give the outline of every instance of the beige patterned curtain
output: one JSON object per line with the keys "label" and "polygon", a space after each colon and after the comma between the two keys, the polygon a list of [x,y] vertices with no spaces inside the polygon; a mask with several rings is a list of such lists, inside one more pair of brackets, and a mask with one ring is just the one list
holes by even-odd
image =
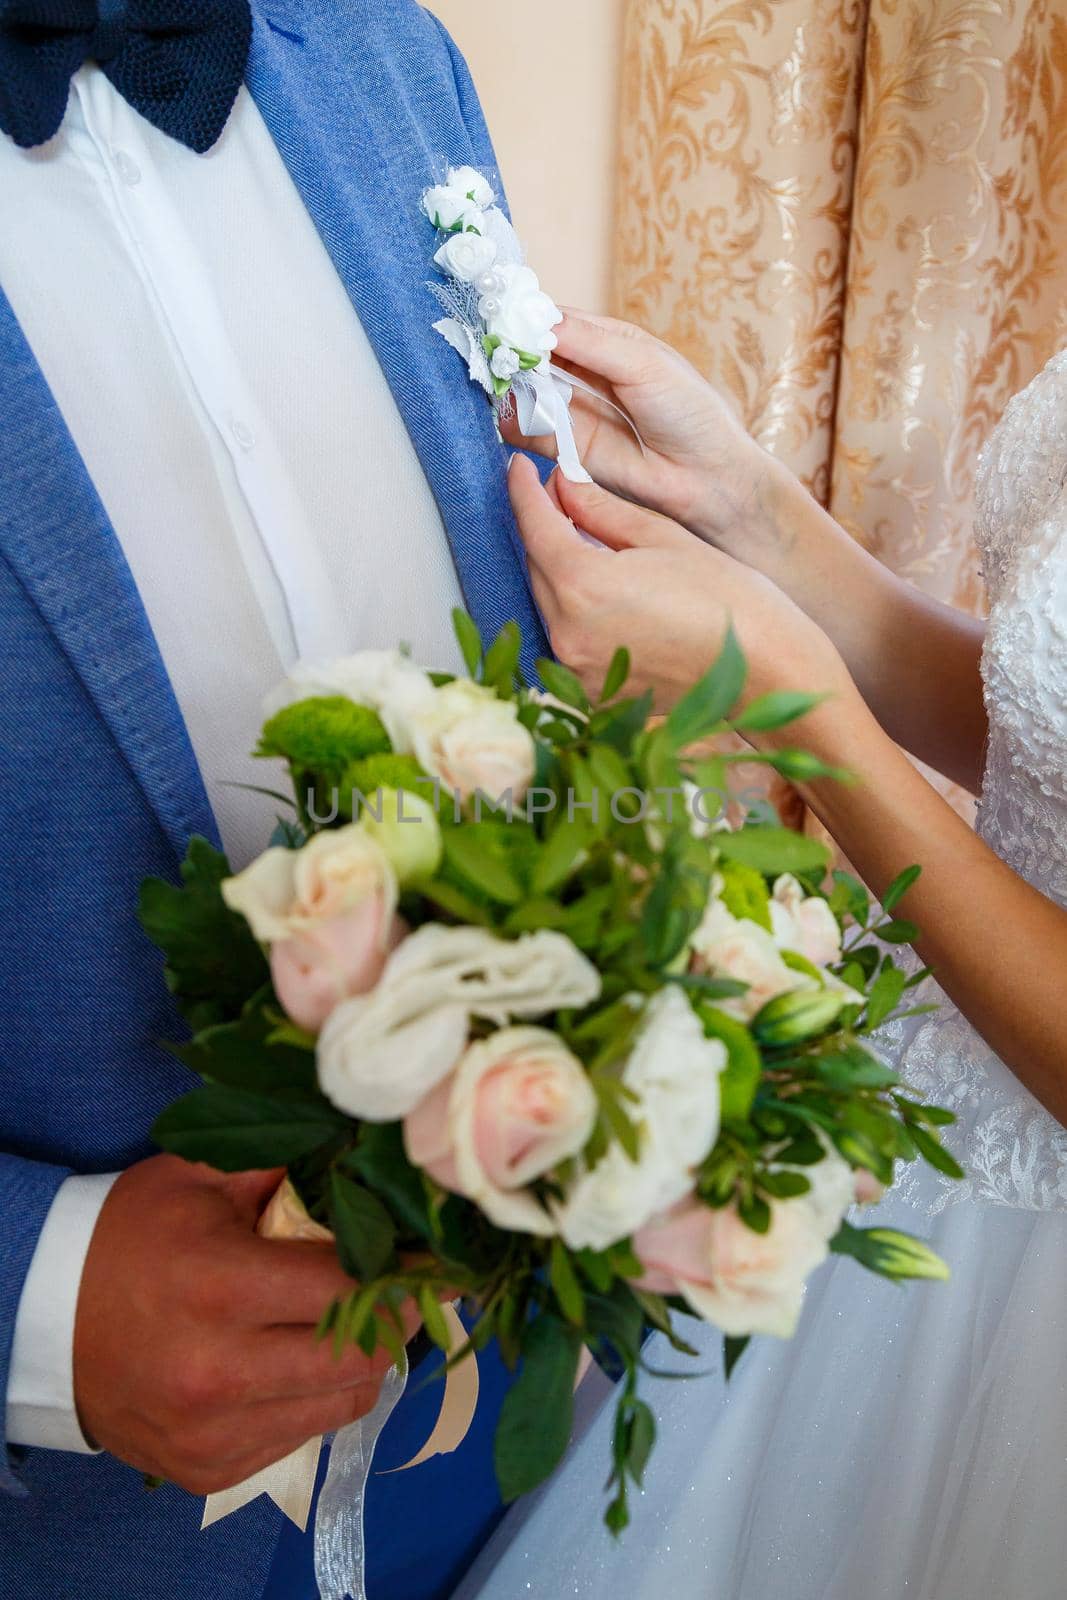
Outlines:
{"label": "beige patterned curtain", "polygon": [[1067,0],[627,0],[616,299],[618,313],[669,339],[735,400],[752,433],[795,468],[852,534],[898,571],[942,599],[980,610],[983,594],[971,537],[974,472],[978,451],[1007,401],[1067,339]]}

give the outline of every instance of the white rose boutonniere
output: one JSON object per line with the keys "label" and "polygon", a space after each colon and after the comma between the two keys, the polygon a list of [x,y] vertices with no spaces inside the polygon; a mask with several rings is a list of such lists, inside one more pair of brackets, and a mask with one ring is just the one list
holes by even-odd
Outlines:
{"label": "white rose boutonniere", "polygon": [[575,482],[590,482],[578,457],[568,408],[576,379],[551,367],[550,355],[557,343],[553,330],[564,317],[524,258],[522,248],[487,179],[472,167],[450,168],[445,182],[424,191],[421,209],[444,237],[432,259],[447,281],[429,286],[448,314],[433,327],[465,360],[471,380],[484,389],[500,415],[517,410],[524,433],[555,433],[560,469]]}

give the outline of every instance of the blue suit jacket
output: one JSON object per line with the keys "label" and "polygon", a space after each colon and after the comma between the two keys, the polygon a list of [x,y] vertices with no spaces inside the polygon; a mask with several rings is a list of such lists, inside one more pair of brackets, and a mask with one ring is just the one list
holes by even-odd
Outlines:
{"label": "blue suit jacket", "polygon": [[[0,292],[0,1170],[0,1420],[20,1291],[53,1195],[68,1173],[114,1170],[149,1154],[148,1131],[157,1112],[190,1085],[184,1068],[154,1044],[180,1027],[161,982],[160,962],[135,921],[138,883],[148,873],[174,877],[190,833],[217,833],[184,724],[122,550],[18,323]],[[432,241],[416,208],[442,160],[493,167],[493,153],[468,74],[445,32],[412,0],[257,0],[248,85],[374,346],[443,514],[468,605],[485,632],[514,616],[524,626],[528,660],[545,645],[529,596],[490,411],[452,351],[430,331],[436,306],[425,287]],[[261,1594],[281,1527],[281,1515],[264,1499],[200,1534],[201,1503],[171,1487],[148,1495],[137,1473],[110,1458],[5,1449],[0,1443],[0,1592],[9,1600],[47,1595],[85,1600],[224,1600]],[[371,1600],[420,1600],[447,1592],[499,1513],[489,1467],[492,1416],[483,1414],[461,1456],[373,1483],[369,1512]],[[417,1449],[429,1392],[404,1401],[384,1452],[396,1463]]]}

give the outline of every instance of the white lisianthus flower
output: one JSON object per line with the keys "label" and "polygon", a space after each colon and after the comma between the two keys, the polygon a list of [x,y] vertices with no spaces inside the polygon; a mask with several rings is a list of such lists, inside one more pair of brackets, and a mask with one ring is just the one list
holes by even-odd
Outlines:
{"label": "white lisianthus flower", "polygon": [[593,1130],[597,1113],[596,1097],[584,1067],[557,1035],[543,1028],[529,1026],[504,1028],[467,1048],[455,1072],[405,1119],[404,1136],[408,1158],[447,1188],[471,1198],[497,1227],[546,1236],[556,1231],[550,1215],[528,1186],[583,1149]]}
{"label": "white lisianthus flower", "polygon": [[446,184],[448,189],[467,197],[483,211],[494,204],[496,196],[489,182],[483,174],[471,165],[462,165],[448,169]]}
{"label": "white lisianthus flower", "polygon": [[356,909],[374,896],[380,897],[382,928],[389,925],[397,902],[397,880],[385,852],[357,822],[337,829],[317,833],[299,851],[272,846],[240,873],[223,881],[220,891],[227,906],[245,917],[257,941],[271,943],[303,935]]}
{"label": "white lisianthus flower", "polygon": [[381,718],[395,752],[408,755],[412,748],[408,727],[410,717],[434,700],[434,686],[426,672],[398,650],[365,650],[327,663],[298,662],[283,683],[266,697],[263,710],[268,717],[290,705],[309,698],[343,696],[376,712]]}
{"label": "white lisianthus flower", "polygon": [[552,1207],[560,1234],[569,1248],[602,1250],[637,1231],[652,1217],[671,1207],[691,1190],[695,1171],[714,1145],[720,1125],[720,1075],[727,1063],[727,1052],[720,1041],[706,1038],[700,1021],[681,989],[671,984],[652,998],[622,1076],[622,1083],[638,1097],[626,1107],[639,1132],[638,1160],[633,1162],[618,1143],[613,1143],[601,1160],[574,1180],[563,1201]]}
{"label": "white lisianthus flower", "polygon": [[470,285],[490,271],[496,261],[497,247],[493,241],[474,233],[461,233],[451,235],[435,254],[434,259],[439,268],[456,281]]}
{"label": "white lisianthus flower", "polygon": [[465,799],[479,789],[493,801],[510,794],[517,805],[533,780],[537,752],[530,732],[518,720],[518,707],[512,702],[499,700],[492,690],[461,678],[438,689],[431,700],[417,710],[407,723],[413,750],[424,770]]}
{"label": "white lisianthus flower", "polygon": [[803,888],[795,877],[787,873],[776,880],[769,908],[774,938],[779,947],[797,952],[820,968],[839,961],[841,954],[841,929],[826,900],[819,896],[805,897]]}
{"label": "white lisianthus flower", "polygon": [[729,978],[749,985],[745,994],[715,1001],[721,1010],[743,1022],[751,1021],[767,1002],[781,994],[802,988],[818,987],[812,975],[794,970],[785,963],[773,933],[748,918],[735,918],[714,890],[700,923],[691,938],[690,944],[695,970],[717,977]]}
{"label": "white lisianthus flower", "polygon": [[490,363],[490,367],[494,377],[507,381],[515,377],[521,368],[521,361],[516,352],[508,346],[501,344],[495,349]]}
{"label": "white lisianthus flower", "polygon": [[541,290],[538,278],[532,269],[524,265],[506,264],[499,269],[504,286],[479,304],[489,334],[498,338],[504,343],[529,354],[546,355],[555,348],[557,341],[552,329],[562,321],[563,314],[549,296]]}
{"label": "white lisianthus flower", "polygon": [[403,941],[390,957],[374,991],[336,1007],[318,1039],[317,1063],[320,1086],[328,1099],[350,1115],[372,1121],[395,1121],[407,1116],[453,1069],[467,1045],[471,1016],[478,1016],[502,1027],[515,1018],[532,1019],[565,1007],[583,1007],[600,994],[600,976],[566,936],[545,930],[505,941],[478,927],[426,925]]}

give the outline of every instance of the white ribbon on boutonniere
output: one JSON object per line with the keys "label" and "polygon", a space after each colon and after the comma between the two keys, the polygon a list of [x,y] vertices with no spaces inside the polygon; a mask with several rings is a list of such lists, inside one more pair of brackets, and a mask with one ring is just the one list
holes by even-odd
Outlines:
{"label": "white ribbon on boutonniere", "polygon": [[620,409],[590,385],[552,364],[551,355],[557,342],[553,329],[563,320],[563,312],[541,288],[537,276],[528,265],[513,226],[499,207],[489,178],[470,166],[448,169],[445,182],[424,191],[422,209],[442,240],[433,258],[445,280],[428,285],[448,314],[432,326],[464,358],[471,378],[492,400],[498,418],[515,414],[524,437],[555,435],[559,468],[571,482],[591,483],[578,454],[569,408],[575,387],[584,390],[615,411]]}
{"label": "white ribbon on boutonniere", "polygon": [[[407,1364],[405,1359],[387,1373],[373,1411],[333,1435],[326,1476],[317,1502],[314,1535],[315,1570],[321,1600],[366,1600],[364,1504],[376,1444],[406,1386]],[[289,1455],[236,1486],[206,1497],[201,1526],[203,1530],[266,1494],[302,1532],[308,1525],[323,1440],[317,1436]],[[437,1456],[456,1451],[466,1438],[474,1419],[480,1387],[476,1356],[472,1353],[445,1369],[440,1410],[429,1438],[411,1459],[389,1472],[410,1470]],[[261,1218],[258,1231],[267,1238],[331,1241],[332,1233],[309,1217],[288,1179],[284,1180]],[[468,1335],[454,1305],[441,1306],[449,1337],[446,1363],[469,1346]]]}

